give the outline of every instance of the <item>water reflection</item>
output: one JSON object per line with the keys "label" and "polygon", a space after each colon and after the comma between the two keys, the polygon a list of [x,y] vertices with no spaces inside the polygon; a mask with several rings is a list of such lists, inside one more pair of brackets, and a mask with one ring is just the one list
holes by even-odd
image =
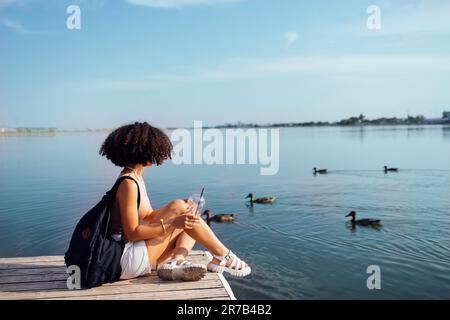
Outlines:
{"label": "water reflection", "polygon": [[358,139],[362,142],[364,139],[366,135],[368,130],[370,130],[368,127],[364,126],[352,126],[348,127],[339,127],[341,135],[354,139]]}
{"label": "water reflection", "polygon": [[345,137],[360,140],[361,142],[365,140],[369,137],[376,136],[383,138],[405,137],[408,139],[422,138],[433,134],[437,131],[442,131],[443,138],[448,139],[450,136],[450,126],[448,125],[440,126],[442,125],[410,125],[388,126],[383,126],[360,126],[338,127],[341,135]]}
{"label": "water reflection", "polygon": [[250,216],[254,216],[254,206],[253,206],[249,203],[247,203],[246,206],[248,208],[249,214]]}
{"label": "water reflection", "polygon": [[373,225],[361,226],[351,222],[352,221],[348,221],[346,224],[346,228],[352,231],[352,233],[354,233],[359,229],[368,229],[377,231],[381,231],[383,227],[382,225]]}
{"label": "water reflection", "polygon": [[442,137],[445,139],[449,139],[450,137],[450,126],[443,126],[442,129]]}
{"label": "water reflection", "polygon": [[425,136],[426,132],[426,131],[425,127],[421,126],[407,126],[407,137],[408,139],[412,139],[421,137]]}

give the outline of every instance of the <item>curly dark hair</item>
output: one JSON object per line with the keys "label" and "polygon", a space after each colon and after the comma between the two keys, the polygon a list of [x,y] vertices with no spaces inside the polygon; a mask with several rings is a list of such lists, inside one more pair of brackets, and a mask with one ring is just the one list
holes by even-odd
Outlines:
{"label": "curly dark hair", "polygon": [[100,155],[104,156],[117,166],[124,167],[129,164],[140,164],[145,165],[152,164],[161,165],[165,159],[171,159],[171,155],[173,147],[169,137],[161,130],[150,125],[146,122],[135,122],[135,123],[122,126],[114,130],[104,141],[99,151]]}

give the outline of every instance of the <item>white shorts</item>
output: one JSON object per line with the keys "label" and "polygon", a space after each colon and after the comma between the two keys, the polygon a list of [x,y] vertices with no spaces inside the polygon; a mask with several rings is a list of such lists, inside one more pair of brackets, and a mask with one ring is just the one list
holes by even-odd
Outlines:
{"label": "white shorts", "polygon": [[129,279],[138,277],[150,273],[151,271],[146,243],[145,241],[139,241],[135,242],[126,242],[123,253],[120,261],[122,270],[120,279]]}

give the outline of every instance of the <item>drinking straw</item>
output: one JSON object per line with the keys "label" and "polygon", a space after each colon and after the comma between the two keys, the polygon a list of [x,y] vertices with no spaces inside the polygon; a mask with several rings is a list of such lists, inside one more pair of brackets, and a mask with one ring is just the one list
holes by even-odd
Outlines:
{"label": "drinking straw", "polygon": [[204,188],[203,186],[200,196],[200,198],[199,198],[195,214],[196,216],[198,213],[199,206],[204,193]]}

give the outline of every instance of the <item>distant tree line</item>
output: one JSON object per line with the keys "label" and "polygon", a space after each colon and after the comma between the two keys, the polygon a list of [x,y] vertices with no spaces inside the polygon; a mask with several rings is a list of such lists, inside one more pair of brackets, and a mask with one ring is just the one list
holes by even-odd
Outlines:
{"label": "distant tree line", "polygon": [[56,128],[43,128],[25,127],[21,127],[14,129],[17,131],[15,132],[24,133],[53,133],[58,131],[58,129]]}
{"label": "distant tree line", "polygon": [[367,119],[363,113],[358,116],[354,116],[334,122],[323,121],[313,122],[315,121],[305,122],[300,122],[278,123],[262,125],[250,123],[245,123],[239,122],[236,124],[227,124],[214,127],[217,128],[249,128],[272,127],[297,127],[320,126],[352,126],[375,125],[415,125],[426,124],[426,119],[423,115],[413,116],[409,115],[405,118],[390,117],[392,118],[383,117],[374,119]]}

